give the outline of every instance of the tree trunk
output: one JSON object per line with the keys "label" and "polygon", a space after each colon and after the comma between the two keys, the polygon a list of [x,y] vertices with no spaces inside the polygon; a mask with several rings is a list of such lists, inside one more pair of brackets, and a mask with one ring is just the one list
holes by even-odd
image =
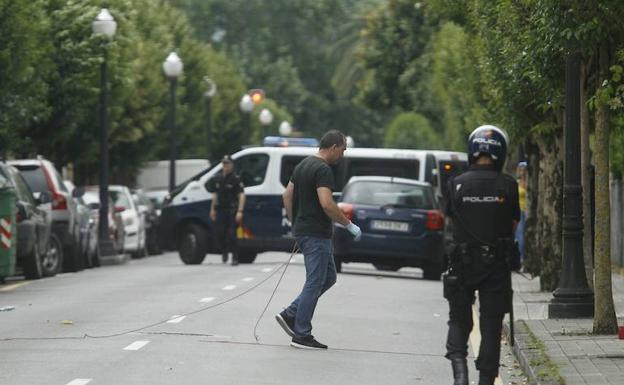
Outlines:
{"label": "tree trunk", "polygon": [[[595,116],[595,164],[596,168],[595,187],[595,203],[596,207],[595,224],[595,273],[594,277],[595,303],[593,330],[594,334],[615,334],[617,330],[617,320],[614,308],[612,292],[610,249],[610,209],[609,176],[609,122],[608,107],[605,103],[598,100]],[[609,66],[609,53],[606,43],[602,43],[599,49],[599,68],[598,85],[599,89],[608,76]]]}
{"label": "tree trunk", "polygon": [[533,141],[527,149],[529,157],[529,175],[527,197],[527,223],[525,247],[527,259],[526,264],[527,269],[535,275],[540,275],[541,290],[552,291],[557,287],[561,268],[562,254],[562,239],[560,235],[562,231],[561,213],[563,209],[562,189],[563,183],[562,137],[560,130],[557,135],[545,138],[541,137],[539,141]]}
{"label": "tree trunk", "polygon": [[583,60],[581,62],[581,89],[580,100],[581,108],[580,112],[581,122],[581,172],[582,198],[583,228],[583,252],[585,264],[586,275],[589,286],[593,289],[593,265],[592,232],[591,201],[590,172],[591,162],[590,143],[589,139],[590,135],[590,129],[589,112],[587,104],[588,99],[587,94],[588,68],[589,64]]}

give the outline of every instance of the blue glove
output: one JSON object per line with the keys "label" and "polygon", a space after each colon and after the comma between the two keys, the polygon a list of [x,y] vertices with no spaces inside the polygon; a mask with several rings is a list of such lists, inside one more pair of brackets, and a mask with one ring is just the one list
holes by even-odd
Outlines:
{"label": "blue glove", "polygon": [[361,237],[362,233],[361,229],[356,225],[354,223],[350,222],[346,227],[347,230],[353,235],[354,241],[359,241]]}

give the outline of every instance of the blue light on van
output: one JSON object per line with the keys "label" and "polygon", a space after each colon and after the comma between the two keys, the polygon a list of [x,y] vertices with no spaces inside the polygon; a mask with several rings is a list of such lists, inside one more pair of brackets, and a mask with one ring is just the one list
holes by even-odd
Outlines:
{"label": "blue light on van", "polygon": [[288,137],[272,136],[268,136],[264,138],[263,145],[269,147],[318,147],[320,142],[315,138],[306,138]]}

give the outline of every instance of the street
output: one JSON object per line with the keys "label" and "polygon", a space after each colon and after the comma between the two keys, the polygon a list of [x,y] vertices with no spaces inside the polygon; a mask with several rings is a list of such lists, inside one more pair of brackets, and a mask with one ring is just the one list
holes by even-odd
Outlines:
{"label": "street", "polygon": [[[183,265],[175,252],[162,255],[55,277],[36,281],[13,280],[0,287],[0,306],[15,306],[14,310],[0,313],[0,384],[39,384],[182,384],[201,383],[224,384],[449,384],[452,380],[451,367],[443,356],[446,333],[447,305],[441,295],[441,282],[422,280],[420,269],[403,269],[398,273],[380,274],[368,264],[347,264],[338,282],[319,302],[313,324],[315,337],[329,345],[329,351],[305,351],[289,347],[289,339],[273,319],[298,293],[305,277],[301,255],[295,255],[257,329],[258,343],[254,337],[254,328],[283,271],[280,267],[290,256],[286,253],[263,253],[255,263],[234,267],[220,263],[219,255],[208,255],[203,265]],[[470,363],[471,379],[476,379],[475,366]],[[501,376],[510,372],[501,366]],[[509,357],[505,348],[502,356]]]}

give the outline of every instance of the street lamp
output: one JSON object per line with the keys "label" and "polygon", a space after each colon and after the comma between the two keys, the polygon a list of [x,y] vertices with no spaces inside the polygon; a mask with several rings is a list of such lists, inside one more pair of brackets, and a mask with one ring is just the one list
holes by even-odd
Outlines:
{"label": "street lamp", "polygon": [[99,181],[99,194],[100,200],[98,237],[99,251],[101,256],[108,256],[115,255],[116,251],[109,233],[108,213],[109,209],[108,184],[108,127],[109,123],[108,108],[108,101],[107,42],[115,35],[117,24],[107,8],[103,8],[92,23],[92,30],[95,36],[103,37],[102,41],[103,59],[101,65],[100,92],[100,130],[99,134],[100,138]]}
{"label": "street lamp", "polygon": [[292,128],[291,124],[287,121],[282,121],[279,126],[279,132],[281,136],[289,136],[292,132]]}
{"label": "street lamp", "polygon": [[206,90],[204,93],[206,100],[206,106],[205,127],[207,139],[206,146],[207,153],[206,158],[211,161],[210,156],[212,155],[211,146],[212,117],[212,99],[217,91],[217,87],[214,81],[205,75],[204,80],[206,84]]}
{"label": "street lamp", "polygon": [[260,122],[263,126],[263,137],[267,135],[267,129],[268,127],[273,121],[274,116],[270,110],[266,108],[262,109],[259,115],[259,120]]}
{"label": "street lamp", "polygon": [[171,52],[163,63],[163,70],[170,82],[170,106],[171,110],[170,115],[170,137],[169,141],[170,147],[170,161],[169,184],[169,191],[171,192],[175,187],[176,178],[175,175],[175,163],[177,155],[176,118],[175,119],[176,105],[176,92],[177,78],[183,73],[183,64],[179,56],[175,52]]}
{"label": "street lamp", "polygon": [[255,104],[250,95],[248,94],[244,94],[241,99],[239,103],[239,107],[243,115],[244,123],[244,127],[243,138],[248,138],[250,134],[251,130],[251,122],[250,115],[254,108]]}

